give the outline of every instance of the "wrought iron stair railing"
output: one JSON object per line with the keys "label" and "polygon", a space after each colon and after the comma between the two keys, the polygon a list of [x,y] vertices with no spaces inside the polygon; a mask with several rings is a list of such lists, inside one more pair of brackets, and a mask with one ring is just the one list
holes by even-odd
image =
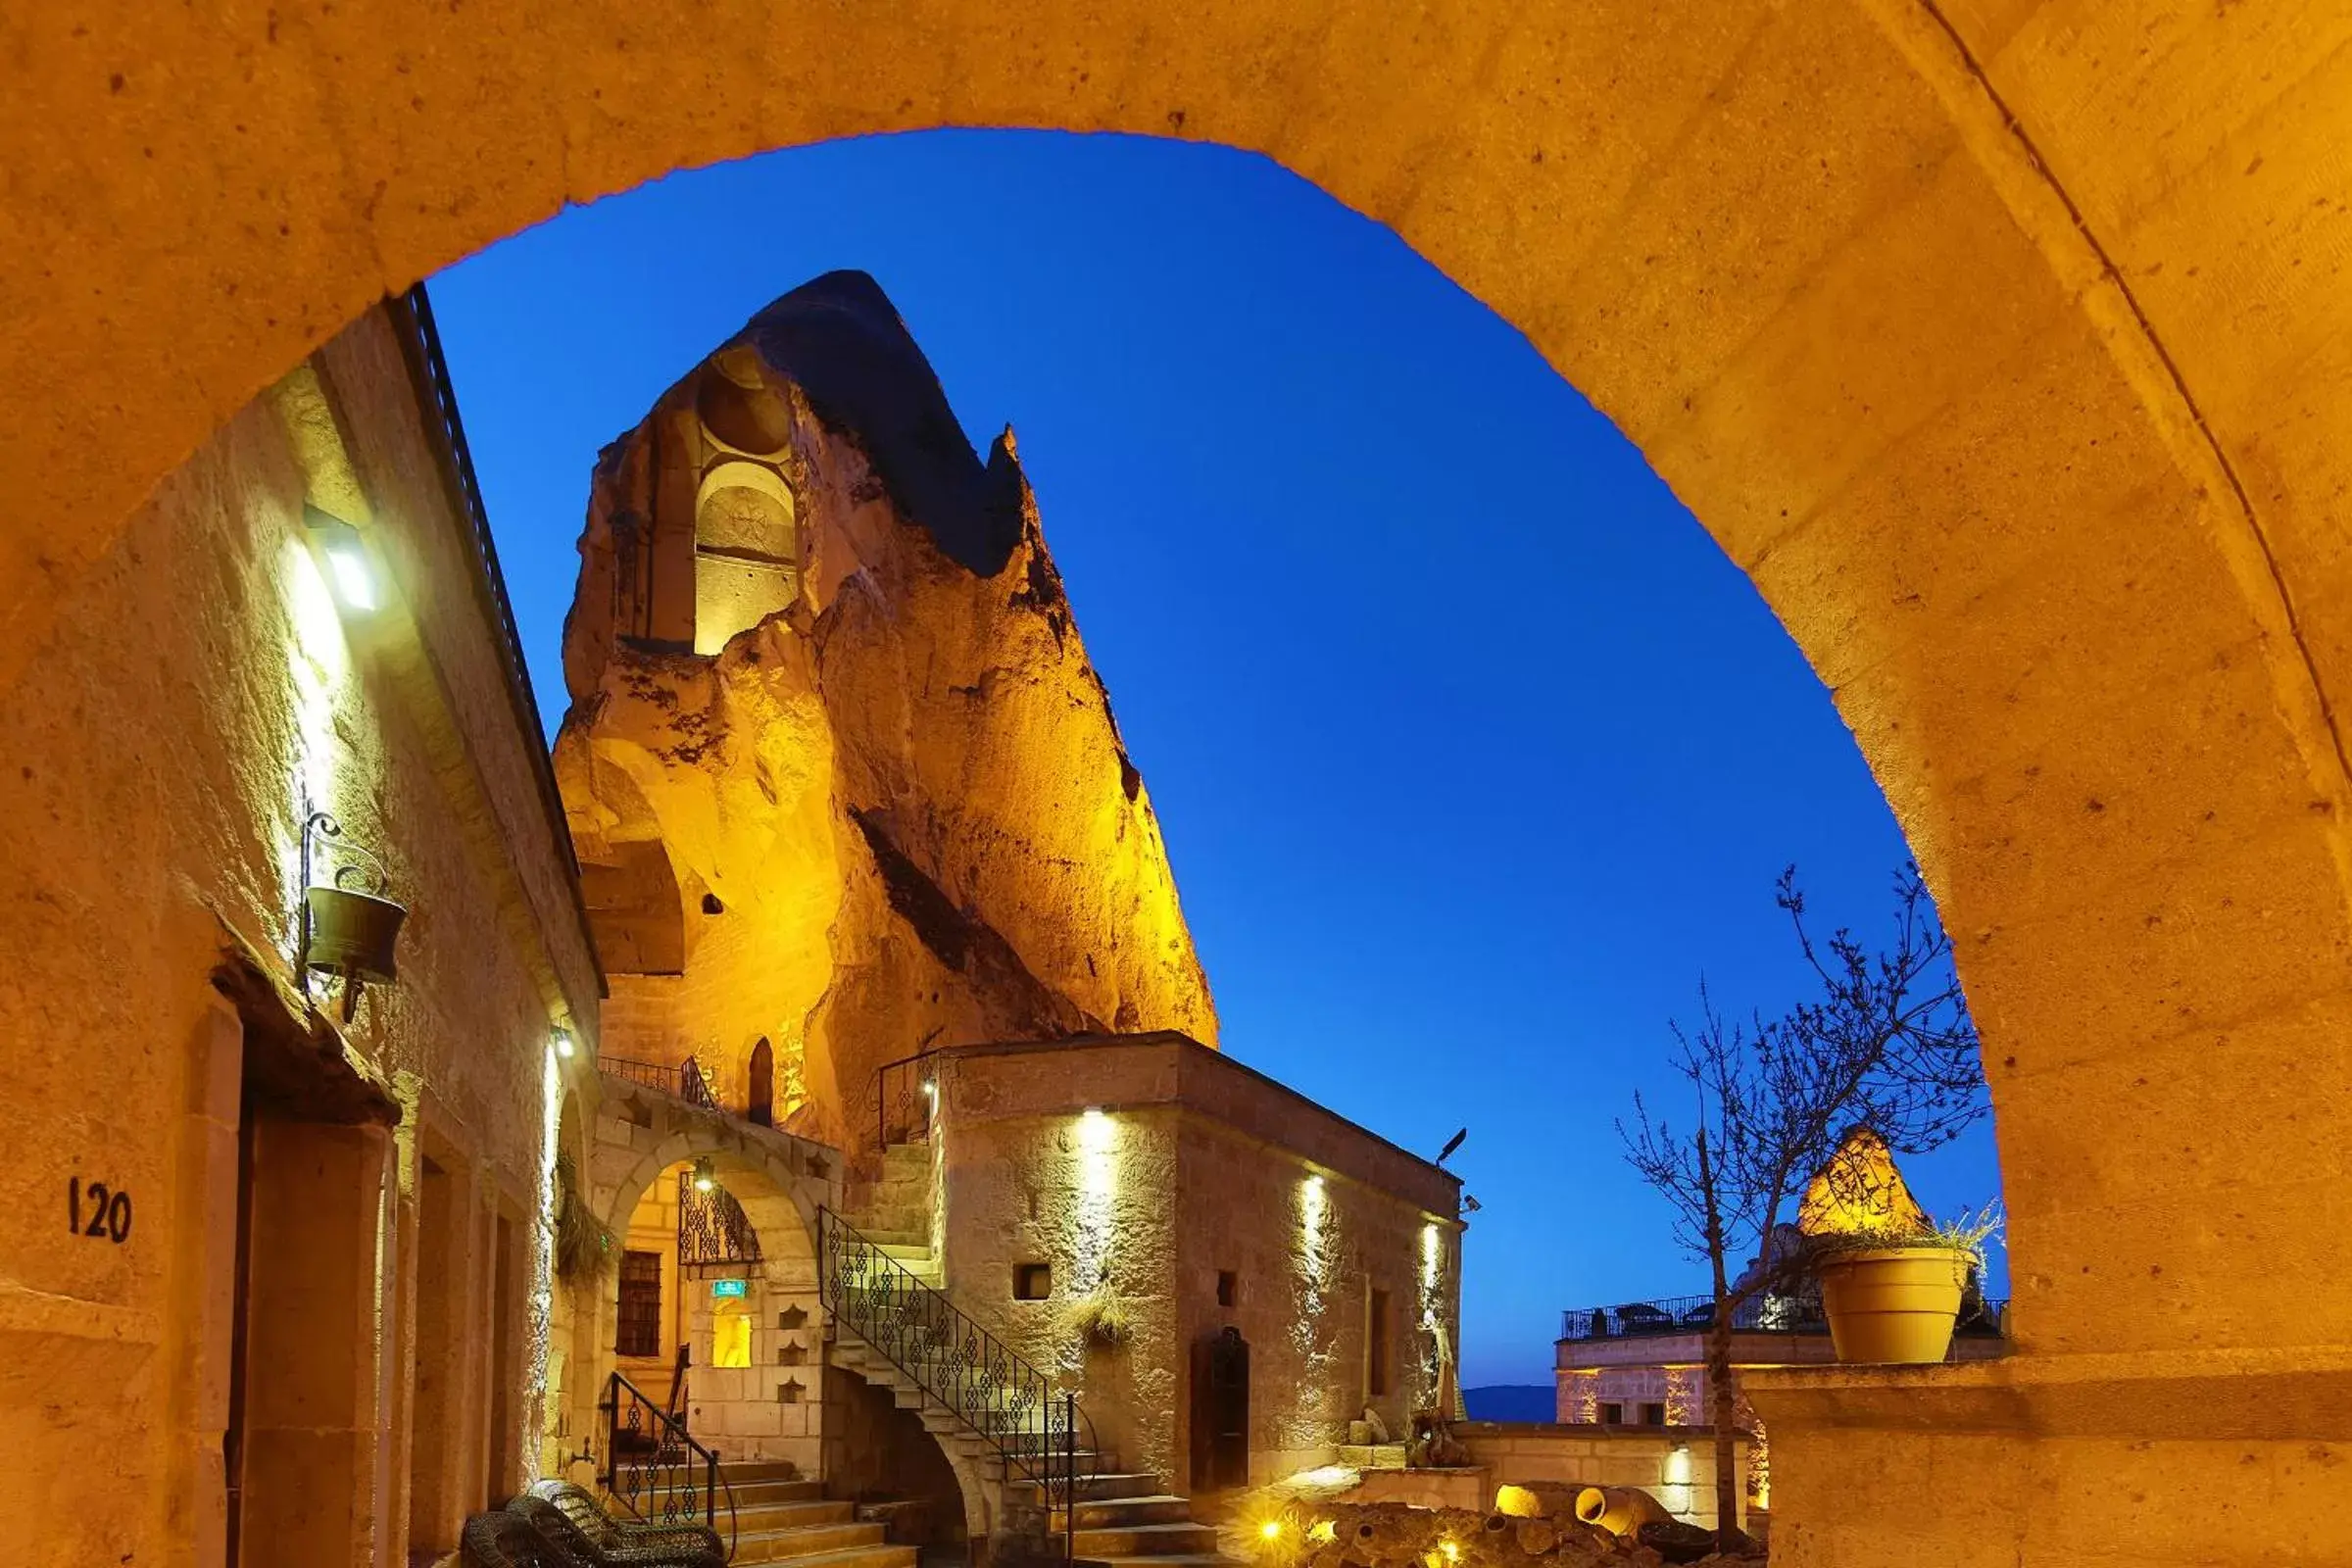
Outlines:
{"label": "wrought iron stair railing", "polygon": [[697,1059],[691,1055],[675,1068],[638,1060],[599,1054],[598,1069],[623,1080],[677,1098],[706,1110],[725,1113]]}
{"label": "wrought iron stair railing", "polygon": [[937,1108],[938,1090],[931,1051],[886,1063],[875,1071],[875,1087],[878,1115],[878,1148],[886,1151],[895,1145],[918,1142],[928,1137],[930,1123]]}
{"label": "wrought iron stair railing", "polygon": [[616,1371],[609,1376],[606,1397],[600,1407],[606,1419],[607,1468],[599,1478],[607,1493],[639,1520],[666,1524],[701,1524],[718,1533],[723,1493],[727,1556],[733,1558],[737,1533],[736,1512],[731,1491],[720,1471],[718,1453],[691,1437],[680,1412],[674,1415]]}
{"label": "wrought iron stair railing", "polygon": [[[1080,1408],[1076,1392],[1057,1389],[1054,1382],[831,1209],[818,1210],[818,1275],[820,1298],[838,1326],[848,1330],[903,1373],[999,1455],[1008,1473],[1034,1484],[1045,1500],[1049,1523],[1055,1512],[1062,1514],[1065,1553],[1073,1557],[1081,1455],[1097,1451],[1091,1421]],[[1082,1423],[1088,1436],[1083,1450],[1078,1433]]]}

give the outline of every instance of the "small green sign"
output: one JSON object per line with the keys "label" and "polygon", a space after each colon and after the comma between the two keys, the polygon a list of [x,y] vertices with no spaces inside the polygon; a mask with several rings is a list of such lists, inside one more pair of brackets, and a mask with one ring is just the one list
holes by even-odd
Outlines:
{"label": "small green sign", "polygon": [[747,1296],[748,1284],[747,1280],[739,1278],[713,1280],[711,1286],[711,1294],[714,1298],[743,1298]]}

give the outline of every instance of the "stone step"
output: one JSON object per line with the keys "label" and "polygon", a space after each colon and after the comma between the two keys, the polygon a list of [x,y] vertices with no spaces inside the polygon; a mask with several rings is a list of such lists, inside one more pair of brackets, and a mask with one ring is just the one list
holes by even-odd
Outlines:
{"label": "stone step", "polygon": [[778,1536],[738,1539],[733,1564],[791,1562],[798,1568],[914,1568],[918,1549],[910,1545],[878,1544],[795,1554],[791,1543]]}
{"label": "stone step", "polygon": [[1074,1539],[1077,1554],[1088,1559],[1146,1557],[1160,1559],[1172,1556],[1215,1554],[1217,1538],[1215,1528],[1187,1520],[1180,1522],[1140,1524],[1114,1528],[1079,1528]]}
{"label": "stone step", "polygon": [[[1152,1497],[1161,1494],[1161,1480],[1154,1474],[1100,1471],[1081,1475],[1078,1480],[1078,1494],[1082,1504]],[[1037,1485],[1022,1478],[1014,1483],[1024,1500],[1034,1506],[1039,1500]]]}
{"label": "stone step", "polygon": [[754,1546],[765,1554],[750,1560],[780,1560],[886,1544],[887,1529],[881,1524],[851,1521],[815,1525],[773,1527],[737,1515],[737,1560],[745,1560],[745,1547]]}
{"label": "stone step", "polygon": [[778,1482],[799,1485],[812,1489],[807,1495],[821,1496],[821,1483],[801,1479],[797,1465],[788,1460],[722,1459],[719,1465],[720,1472],[731,1482],[739,1486],[748,1482]]}
{"label": "stone step", "polygon": [[[819,1499],[773,1502],[747,1502],[739,1490],[736,1494],[736,1515],[739,1531],[770,1531],[809,1527],[828,1527],[855,1523],[855,1503],[845,1500]],[[862,1542],[844,1542],[840,1544],[857,1544]]]}
{"label": "stone step", "polygon": [[1189,1552],[1155,1555],[1090,1557],[1087,1561],[1096,1568],[1244,1568],[1239,1560],[1214,1552]]}
{"label": "stone step", "polygon": [[855,1283],[860,1287],[872,1279],[891,1277],[901,1272],[910,1274],[936,1290],[942,1273],[939,1261],[930,1254],[927,1249],[910,1246],[897,1250],[900,1255],[892,1256],[887,1264],[876,1264],[869,1274],[854,1276]]}
{"label": "stone step", "polygon": [[[1115,1529],[1149,1524],[1193,1523],[1189,1498],[1164,1493],[1132,1496],[1117,1496],[1090,1499],[1082,1497],[1077,1510],[1077,1525],[1081,1533],[1097,1529]],[[1053,1525],[1057,1531],[1062,1527],[1062,1516],[1057,1510]]]}
{"label": "stone step", "polygon": [[860,1226],[861,1232],[871,1241],[882,1246],[887,1253],[895,1248],[921,1248],[927,1251],[929,1241],[927,1228],[919,1225],[886,1226],[876,1224]]}
{"label": "stone step", "polygon": [[746,1479],[737,1476],[733,1466],[722,1462],[721,1471],[726,1475],[739,1507],[824,1500],[822,1483],[805,1480]]}
{"label": "stone step", "polygon": [[[946,1430],[932,1426],[930,1416],[926,1410],[924,1424],[935,1436],[958,1442],[967,1457],[976,1464],[985,1478],[1011,1486],[1031,1487],[1033,1495],[1037,1485],[1022,1467],[1004,1459],[993,1443],[959,1425]],[[1101,1456],[1082,1450],[1075,1457],[1082,1471]]]}

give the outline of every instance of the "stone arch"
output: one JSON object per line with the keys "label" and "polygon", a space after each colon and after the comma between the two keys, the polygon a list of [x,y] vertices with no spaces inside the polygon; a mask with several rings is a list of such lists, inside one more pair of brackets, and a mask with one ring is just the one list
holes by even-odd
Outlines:
{"label": "stone arch", "polygon": [[[376,296],[557,211],[680,168],[828,137],[963,123],[1183,135],[1263,152],[1398,233],[1509,321],[1632,437],[1770,603],[1838,699],[1960,940],[1997,1104],[2020,1342],[2031,1357],[2195,1357],[2230,1389],[2235,1358],[2352,1344],[2334,1227],[2303,1218],[2342,1204],[2352,1113],[2339,1041],[2352,1014],[2352,789],[2338,714],[2352,689],[2352,601],[2339,591],[2352,297],[2335,279],[2352,215],[2332,190],[2352,23],[2285,8],[1939,7],[1904,0],[1527,6],[1473,0],[1415,16],[1332,4],[1169,8],[1143,0],[1011,11],[964,0],[865,8],[649,6],[548,16],[491,3],[416,19],[392,0],[350,0],[329,19],[300,9],[259,33],[35,10],[13,34],[23,80],[0,104],[0,138],[23,154],[7,210],[0,483],[14,510],[0,541],[0,689],[16,688],[64,594],[103,557],[145,493],[217,425]],[[2212,1433],[2277,1431],[2259,1409],[2201,1400]],[[128,366],[169,366],[123,418],[120,377]],[[1781,1442],[1782,1498],[1802,1498],[1797,1446]],[[2232,1085],[2233,1114],[2206,1111],[2213,1083]]]}
{"label": "stone arch", "polygon": [[[924,1437],[945,1459],[956,1480],[972,1561],[986,1561],[985,1544],[995,1540],[1006,1526],[1004,1483],[994,1479],[963,1444],[923,1427]],[[839,1373],[887,1394],[890,1386],[884,1381],[868,1379],[859,1368],[843,1367]]]}
{"label": "stone arch", "polygon": [[697,388],[696,411],[706,436],[738,453],[772,459],[784,452],[791,432],[791,413],[781,394],[768,385],[758,353],[738,346],[715,355]]}
{"label": "stone arch", "polygon": [[[839,1205],[840,1163],[832,1151],[782,1132],[757,1126],[606,1076],[589,1190],[594,1210],[612,1237],[625,1237],[637,1203],[665,1170],[707,1156],[743,1207],[760,1238],[762,1278],[771,1293],[792,1298],[807,1314],[807,1360],[793,1364],[812,1405],[820,1396],[823,1310],[817,1298],[815,1243],[818,1209]],[[578,1431],[594,1431],[595,1404],[612,1364],[617,1311],[612,1278],[610,1272],[572,1292],[575,1352],[585,1369],[569,1398]]]}
{"label": "stone arch", "polygon": [[[791,605],[801,591],[797,508],[794,494],[782,475],[764,462],[722,456],[706,467],[696,490],[694,558],[696,577],[694,645],[698,654],[716,654],[735,636]],[[727,386],[734,384],[723,377],[708,377]]]}

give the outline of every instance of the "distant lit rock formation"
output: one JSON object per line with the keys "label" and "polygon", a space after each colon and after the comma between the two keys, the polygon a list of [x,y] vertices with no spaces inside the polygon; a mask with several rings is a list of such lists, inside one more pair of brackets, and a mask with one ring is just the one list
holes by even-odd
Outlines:
{"label": "distant lit rock formation", "polygon": [[775,1119],[834,1139],[871,1124],[874,1069],[930,1047],[996,1039],[1050,1039],[1091,1030],[1178,1029],[1213,1045],[1216,1023],[1151,803],[1076,628],[1008,431],[978,461],[928,365],[880,288],[863,273],[834,272],[784,295],[676,385],[599,460],[564,656],[571,705],[555,751],[601,953],[612,980],[604,1052],[670,1065],[692,1052],[731,1102],[759,1098],[753,1054],[769,1043]]}

